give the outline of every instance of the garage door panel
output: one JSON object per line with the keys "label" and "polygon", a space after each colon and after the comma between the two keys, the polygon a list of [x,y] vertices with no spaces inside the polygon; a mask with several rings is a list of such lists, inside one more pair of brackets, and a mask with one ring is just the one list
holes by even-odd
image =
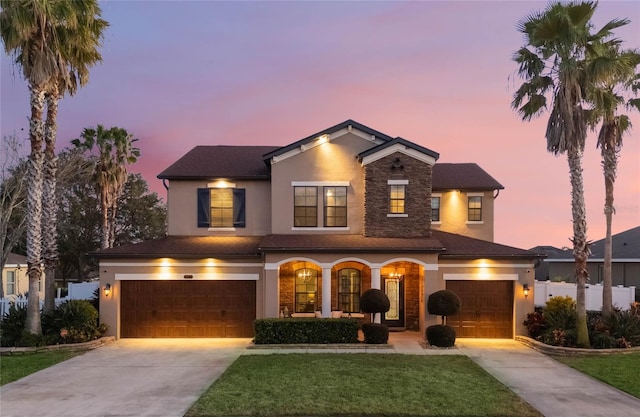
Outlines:
{"label": "garage door panel", "polygon": [[461,309],[458,315],[447,317],[447,324],[455,328],[458,337],[503,338],[513,338],[513,281],[468,281],[447,281],[447,288],[457,294],[461,300]]}
{"label": "garage door panel", "polygon": [[253,321],[256,315],[255,304],[255,281],[122,281],[121,286],[121,337],[253,337]]}

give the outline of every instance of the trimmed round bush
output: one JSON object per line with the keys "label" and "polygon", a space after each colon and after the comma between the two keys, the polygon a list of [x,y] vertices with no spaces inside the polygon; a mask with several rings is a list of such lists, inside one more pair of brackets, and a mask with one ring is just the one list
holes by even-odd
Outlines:
{"label": "trimmed round bush", "polygon": [[360,305],[363,312],[368,313],[381,313],[388,312],[390,308],[390,301],[388,297],[382,290],[378,289],[369,289],[362,294],[360,300]]}
{"label": "trimmed round bush", "polygon": [[428,313],[434,315],[445,316],[457,314],[461,306],[461,302],[458,296],[454,292],[447,290],[440,290],[431,294],[428,299],[427,305]]}
{"label": "trimmed round bush", "polygon": [[389,335],[389,330],[388,326],[384,324],[374,323],[363,323],[362,328],[365,343],[370,344],[387,344]]}
{"label": "trimmed round bush", "polygon": [[454,346],[455,342],[456,336],[455,330],[450,326],[444,325],[431,325],[426,330],[426,338],[430,345],[438,347],[450,347]]}

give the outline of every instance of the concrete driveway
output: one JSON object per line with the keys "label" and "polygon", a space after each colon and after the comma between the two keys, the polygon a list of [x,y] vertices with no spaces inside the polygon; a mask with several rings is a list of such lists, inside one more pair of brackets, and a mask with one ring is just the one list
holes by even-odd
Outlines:
{"label": "concrete driveway", "polygon": [[237,358],[242,354],[251,339],[122,339],[1,387],[0,416],[5,417],[77,417],[133,416],[182,417],[188,409],[208,387]]}

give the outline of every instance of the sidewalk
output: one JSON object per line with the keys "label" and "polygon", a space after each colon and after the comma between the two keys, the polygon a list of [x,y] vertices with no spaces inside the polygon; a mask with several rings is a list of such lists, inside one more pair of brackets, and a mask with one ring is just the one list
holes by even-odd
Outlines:
{"label": "sidewalk", "polygon": [[514,340],[500,339],[457,339],[456,344],[459,351],[471,359],[547,417],[640,417],[640,400],[608,385],[600,382],[565,365]]}

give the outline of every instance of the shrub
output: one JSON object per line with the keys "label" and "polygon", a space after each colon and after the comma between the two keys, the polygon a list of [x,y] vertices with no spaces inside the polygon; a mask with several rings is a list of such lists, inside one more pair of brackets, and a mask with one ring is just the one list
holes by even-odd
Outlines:
{"label": "shrub", "polygon": [[365,343],[370,344],[384,344],[388,343],[389,329],[387,325],[375,323],[362,323],[362,329]]}
{"label": "shrub", "polygon": [[375,314],[388,312],[390,308],[390,301],[387,295],[382,290],[378,289],[369,289],[362,294],[360,298],[360,307],[363,312],[372,314],[372,322],[375,318]]}
{"label": "shrub", "polygon": [[628,345],[640,345],[640,315],[637,315],[631,310],[622,311],[618,310],[614,310],[613,313],[602,318],[602,322],[605,328],[605,332],[617,340],[619,340],[620,347],[625,347]]}
{"label": "shrub", "polygon": [[79,343],[94,340],[102,336],[106,331],[106,325],[98,325],[98,312],[88,300],[70,300],[57,307],[50,314],[46,314],[42,316],[43,333],[48,336],[55,337],[58,343]]}
{"label": "shrub", "polygon": [[534,312],[527,314],[527,317],[523,323],[523,324],[527,329],[527,333],[529,337],[539,340],[542,335],[547,329],[547,325],[543,314],[541,308],[536,308]]}
{"label": "shrub", "polygon": [[302,318],[295,318],[279,319],[270,318],[254,320],[254,327],[255,335],[254,344],[295,344],[306,343],[317,344],[340,343],[358,343],[358,323],[356,319]]}
{"label": "shrub", "polygon": [[461,306],[461,302],[458,296],[454,292],[447,290],[441,290],[433,293],[428,297],[427,308],[429,314],[442,316],[443,323],[445,323],[445,316],[457,314]]}
{"label": "shrub", "polygon": [[0,343],[2,347],[19,346],[25,326],[27,314],[27,306],[19,307],[12,303],[7,314],[2,319],[0,323]]}
{"label": "shrub", "polygon": [[430,345],[440,347],[450,347],[454,346],[455,342],[456,336],[455,330],[450,326],[444,325],[433,325],[426,328],[426,337]]}
{"label": "shrub", "polygon": [[543,309],[543,313],[549,330],[558,329],[567,330],[576,328],[576,305],[574,300],[568,296],[563,297],[557,296],[549,299]]}

